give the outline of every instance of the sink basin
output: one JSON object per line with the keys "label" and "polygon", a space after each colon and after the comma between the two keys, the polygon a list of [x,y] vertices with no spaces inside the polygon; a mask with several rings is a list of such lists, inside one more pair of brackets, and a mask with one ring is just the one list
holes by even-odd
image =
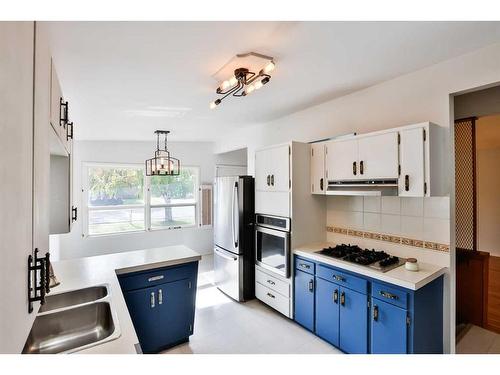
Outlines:
{"label": "sink basin", "polygon": [[69,352],[83,349],[84,347],[96,345],[113,339],[113,335],[115,328],[112,311],[109,303],[105,302],[98,302],[51,313],[43,314],[36,317],[32,328],[22,353],[32,354],[39,353],[58,353]]}
{"label": "sink basin", "polygon": [[41,306],[39,311],[40,313],[62,308],[78,305],[98,300],[104,298],[108,294],[106,286],[94,286],[92,287],[86,288],[58,294],[51,295],[47,295],[45,304]]}

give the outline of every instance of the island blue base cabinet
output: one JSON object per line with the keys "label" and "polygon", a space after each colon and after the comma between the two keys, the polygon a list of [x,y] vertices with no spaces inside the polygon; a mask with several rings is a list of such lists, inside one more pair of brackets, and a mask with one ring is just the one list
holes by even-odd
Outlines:
{"label": "island blue base cabinet", "polygon": [[[295,321],[314,332],[318,336],[347,353],[399,354],[412,353],[443,353],[443,276],[439,277],[416,291],[410,290],[324,264],[295,256]],[[308,272],[304,272],[302,266],[307,261],[309,265]]]}
{"label": "island blue base cabinet", "polygon": [[119,280],[132,321],[140,342],[143,353],[155,353],[186,341],[193,332],[198,261],[185,264],[120,275]]}

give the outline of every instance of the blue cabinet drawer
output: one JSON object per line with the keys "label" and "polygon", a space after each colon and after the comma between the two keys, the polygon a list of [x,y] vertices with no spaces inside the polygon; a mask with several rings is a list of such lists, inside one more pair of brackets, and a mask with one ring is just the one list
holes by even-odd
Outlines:
{"label": "blue cabinet drawer", "polygon": [[135,272],[134,273],[119,275],[119,279],[120,285],[123,291],[127,291],[154,286],[165,283],[184,279],[196,277],[197,271],[197,261],[177,266],[172,266],[151,270]]}
{"label": "blue cabinet drawer", "polygon": [[304,259],[299,257],[295,257],[295,269],[300,270],[307,273],[312,274],[314,275],[315,271],[315,263]]}
{"label": "blue cabinet drawer", "polygon": [[404,291],[384,284],[373,282],[372,285],[372,297],[373,297],[386,302],[402,308],[407,310],[408,304],[408,294]]}
{"label": "blue cabinet drawer", "polygon": [[368,289],[368,281],[362,278],[354,276],[352,274],[341,271],[337,269],[318,264],[317,269],[316,275],[324,279],[346,287],[361,293],[367,293]]}

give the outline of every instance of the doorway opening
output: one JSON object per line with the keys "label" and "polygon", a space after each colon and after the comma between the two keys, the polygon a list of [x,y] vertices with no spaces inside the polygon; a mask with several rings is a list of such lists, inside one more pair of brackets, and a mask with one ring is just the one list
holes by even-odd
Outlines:
{"label": "doorway opening", "polygon": [[456,273],[456,353],[489,353],[500,354],[500,167],[500,86],[461,95],[455,97],[455,123],[454,128],[455,140],[455,197]]}

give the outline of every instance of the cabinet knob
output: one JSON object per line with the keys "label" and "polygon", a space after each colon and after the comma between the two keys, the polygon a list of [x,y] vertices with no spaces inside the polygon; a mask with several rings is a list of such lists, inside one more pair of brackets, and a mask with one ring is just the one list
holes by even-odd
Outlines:
{"label": "cabinet knob", "polygon": [[357,175],[357,163],[355,160],[353,163],[353,175]]}
{"label": "cabinet knob", "polygon": [[345,292],[342,292],[341,295],[340,300],[340,304],[343,306],[345,306]]}
{"label": "cabinet knob", "polygon": [[334,293],[333,294],[333,299],[334,303],[338,304],[338,289],[335,289]]}
{"label": "cabinet knob", "polygon": [[158,292],[158,304],[161,305],[162,305],[163,301],[163,296],[162,289],[159,289]]}
{"label": "cabinet knob", "polygon": [[405,191],[409,191],[409,175],[407,175],[409,174],[405,175]]}
{"label": "cabinet knob", "polygon": [[373,319],[374,321],[378,321],[379,314],[378,307],[377,305],[374,305],[373,312]]}
{"label": "cabinet knob", "polygon": [[314,282],[315,281],[311,280],[309,282],[309,291],[312,292],[314,291]]}

